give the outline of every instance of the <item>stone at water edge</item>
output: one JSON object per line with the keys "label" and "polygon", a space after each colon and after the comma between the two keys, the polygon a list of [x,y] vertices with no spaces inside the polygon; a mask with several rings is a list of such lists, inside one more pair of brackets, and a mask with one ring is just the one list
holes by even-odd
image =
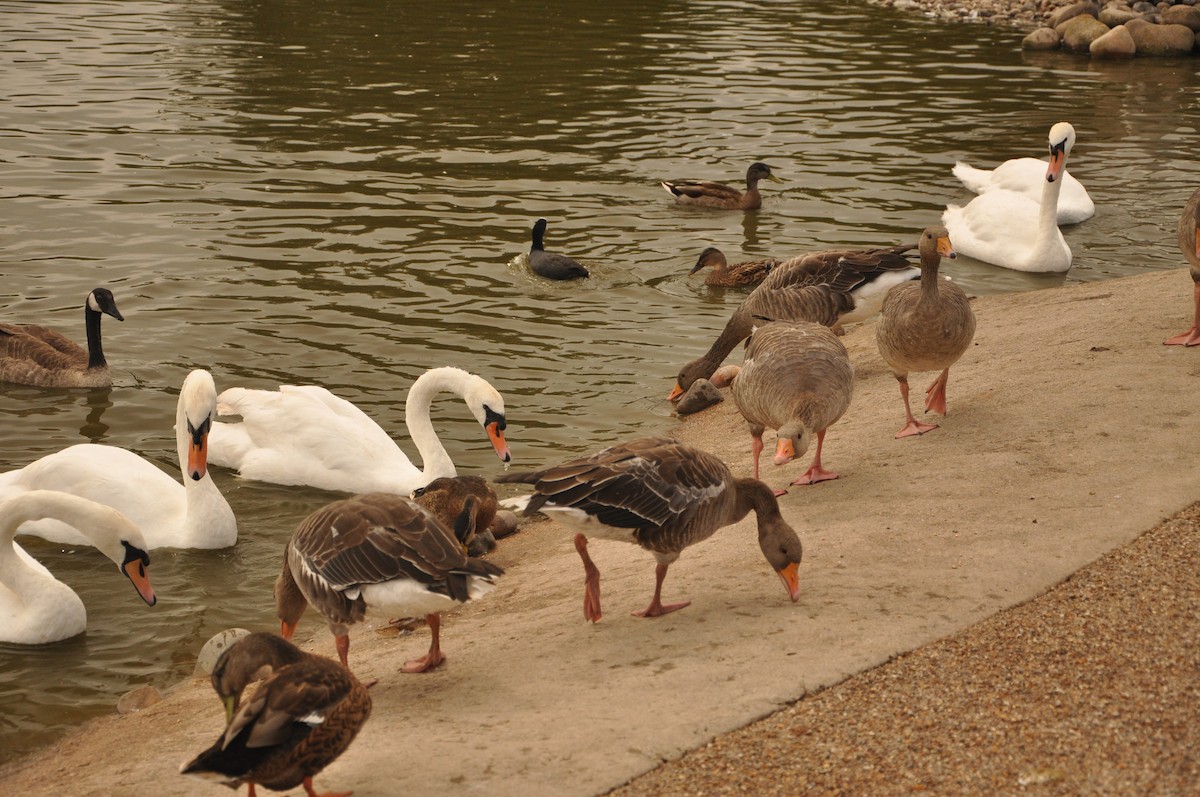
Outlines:
{"label": "stone at water edge", "polygon": [[1136,54],[1136,44],[1124,25],[1118,25],[1102,36],[1094,40],[1089,47],[1090,54],[1096,58],[1133,58]]}
{"label": "stone at water edge", "polygon": [[675,411],[680,416],[694,413],[707,408],[724,400],[717,387],[712,384],[708,379],[697,379],[681,399],[677,403]]}
{"label": "stone at water edge", "polygon": [[220,632],[207,641],[198,655],[193,674],[197,676],[207,677],[211,674],[220,655],[237,641],[251,633],[249,630],[241,628],[232,628]]}

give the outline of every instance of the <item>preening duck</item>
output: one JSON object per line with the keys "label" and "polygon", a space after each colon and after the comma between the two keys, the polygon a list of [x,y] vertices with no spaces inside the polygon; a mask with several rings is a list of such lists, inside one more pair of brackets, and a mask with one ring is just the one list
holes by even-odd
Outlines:
{"label": "preening duck", "polygon": [[715,247],[708,247],[703,250],[688,275],[692,275],[705,268],[711,267],[704,280],[706,285],[716,287],[734,287],[753,286],[759,284],[779,261],[772,259],[749,261],[729,265],[725,254]]}
{"label": "preening duck", "polygon": [[110,387],[112,383],[111,374],[102,348],[100,317],[104,313],[124,321],[110,290],[101,287],[91,291],[86,298],[84,308],[87,350],[82,349],[72,340],[52,329],[32,324],[24,325],[0,323],[0,381],[39,387],[72,388]]}
{"label": "preening duck", "polygon": [[737,522],[751,511],[756,512],[759,544],[765,558],[782,580],[792,601],[799,597],[798,569],[803,546],[793,528],[783,519],[773,492],[760,480],[735,478],[719,457],[665,438],[643,438],[608,448],[590,456],[576,459],[536,472],[505,474],[495,480],[499,482],[532,484],[535,489],[523,508],[526,516],[539,512],[575,531],[575,545],[585,568],[584,617],[593,623],[601,619],[599,572],[588,553],[588,536],[637,544],[652,552],[657,561],[655,591],[649,606],[634,616],[653,617],[685,608],[691,601],[664,604],[660,597],[668,568],[686,548],[710,537],[720,528]]}
{"label": "preening duck", "polygon": [[764,179],[773,182],[783,182],[772,171],[772,167],[762,162],[755,162],[747,170],[745,192],[727,184],[701,180],[678,180],[660,182],[664,189],[681,205],[719,209],[757,210],[761,207],[762,199],[758,186],[759,182]]}
{"label": "preening duck", "polygon": [[[235,545],[237,538],[237,524],[233,511],[208,472],[207,441],[216,406],[217,395],[213,378],[206,370],[195,369],[186,376],[178,397],[175,430],[178,461],[183,475],[181,484],[149,460],[116,445],[78,444],[46,456],[18,469],[0,475],[0,497],[36,490],[50,489],[65,492],[116,508],[132,520],[142,530],[150,550],[166,547],[216,549]],[[54,542],[76,545],[91,544],[82,531],[56,518],[24,523],[18,533],[35,535]]]}
{"label": "preening duck", "polygon": [[1200,189],[1197,189],[1186,203],[1180,218],[1177,235],[1178,244],[1189,265],[1190,275],[1194,284],[1193,298],[1194,310],[1193,324],[1189,330],[1165,341],[1164,345],[1177,345],[1192,346],[1200,344],[1200,233]]}
{"label": "preening duck", "polygon": [[218,397],[218,412],[222,415],[241,415],[241,423],[214,423],[209,444],[210,462],[235,469],[245,478],[290,485],[305,485],[338,492],[388,492],[406,496],[439,476],[456,476],[456,467],[430,422],[429,407],[434,396],[443,391],[459,395],[486,432],[500,460],[507,463],[511,457],[504,436],[506,425],[503,397],[485,379],[449,365],[424,372],[411,386],[405,404],[405,423],[424,465],[419,470],[380,426],[357,407],[320,386],[282,386],[276,391],[229,388]]}

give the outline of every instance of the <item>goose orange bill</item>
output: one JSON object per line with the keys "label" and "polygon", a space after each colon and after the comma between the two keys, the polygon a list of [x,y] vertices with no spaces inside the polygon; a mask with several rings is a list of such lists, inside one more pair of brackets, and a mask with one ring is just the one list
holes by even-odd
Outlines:
{"label": "goose orange bill", "polygon": [[205,476],[207,465],[207,440],[211,425],[211,417],[207,417],[198,427],[193,426],[189,419],[188,424],[188,430],[190,438],[187,456],[187,472],[191,479],[197,481],[201,480]]}
{"label": "goose orange bill", "polygon": [[956,253],[948,236],[942,236],[937,239],[937,253],[945,257],[952,258],[956,258]]}
{"label": "goose orange bill", "polygon": [[776,452],[774,456],[774,464],[778,465],[782,465],[793,460],[796,456],[793,441],[788,438],[782,438],[777,441]]}
{"label": "goose orange bill", "polygon": [[685,392],[678,382],[677,382],[667,397],[669,401],[677,401]]}
{"label": "goose orange bill", "polygon": [[790,598],[794,602],[798,601],[799,596],[798,563],[794,562],[777,571],[787,590]]}

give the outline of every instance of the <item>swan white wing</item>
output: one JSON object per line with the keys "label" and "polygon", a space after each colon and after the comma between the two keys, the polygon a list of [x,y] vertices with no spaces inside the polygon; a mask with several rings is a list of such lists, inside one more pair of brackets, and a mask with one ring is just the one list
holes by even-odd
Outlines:
{"label": "swan white wing", "polygon": [[76,593],[54,577],[52,573],[14,541],[0,544],[9,545],[20,564],[30,568],[34,577],[25,581],[25,591],[19,595],[0,583],[0,641],[21,644],[44,644],[72,637],[85,631],[87,623],[86,608]]}
{"label": "swan white wing", "polygon": [[211,463],[236,469],[247,478],[283,484],[306,485],[328,490],[350,492],[408,492],[424,484],[421,473],[384,430],[359,408],[319,386],[282,386],[278,392],[231,387],[218,397],[218,412],[223,415],[241,415],[241,423],[214,423],[209,439],[208,457]]}
{"label": "swan white wing", "polygon": [[993,190],[977,196],[964,207],[950,205],[941,218],[949,233],[952,245],[957,253],[982,261],[1010,269],[1033,272],[1066,272],[1071,266],[1071,252],[1058,228],[1054,226],[1046,240],[1039,238],[1040,204],[1021,194],[1011,191]]}
{"label": "swan white wing", "polygon": [[[1022,194],[1039,203],[1048,165],[1046,161],[1028,157],[1008,160],[991,170],[979,169],[962,162],[957,162],[952,171],[968,190],[980,195],[994,190],[1011,191]],[[1057,219],[1059,224],[1076,224],[1096,214],[1094,202],[1082,184],[1065,170],[1057,208]]]}

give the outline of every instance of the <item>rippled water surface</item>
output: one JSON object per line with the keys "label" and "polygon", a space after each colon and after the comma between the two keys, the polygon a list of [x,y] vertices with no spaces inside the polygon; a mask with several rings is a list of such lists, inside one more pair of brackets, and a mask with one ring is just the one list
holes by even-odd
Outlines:
{"label": "rippled water surface", "polygon": [[[707,289],[685,274],[703,247],[715,244],[731,257],[790,256],[816,247],[909,241],[950,202],[969,198],[949,172],[957,158],[986,167],[1012,156],[1043,156],[1048,126],[1069,119],[1080,135],[1069,169],[1087,185],[1099,208],[1096,218],[1065,231],[1076,261],[1066,277],[1024,275],[961,259],[945,269],[972,293],[1019,291],[1182,266],[1173,238],[1179,208],[1200,180],[1200,80],[1195,59],[1099,63],[1059,54],[1024,55],[1013,31],[940,24],[858,3],[609,2],[569,19],[558,4],[530,2],[412,4],[357,0],[330,3],[197,0],[133,2],[0,2],[0,197],[3,202],[0,319],[53,325],[83,341],[81,303],[92,286],[110,286],[127,320],[104,319],[104,343],[117,382],[110,391],[56,391],[0,386],[0,471],[77,442],[126,446],[177,474],[172,427],[177,390],[188,369],[209,368],[220,388],[319,382],[358,404],[416,457],[404,431],[403,400],[413,379],[428,368],[452,363],[487,377],[506,397],[513,461],[522,468],[671,426],[665,395],[679,366],[704,351],[741,295]],[[218,552],[155,552],[151,571],[161,602],[146,608],[102,555],[30,541],[27,548],[81,595],[90,612],[86,635],[38,649],[0,646],[0,761],[43,744],[144,682],[166,687],[188,673],[202,641],[228,626],[274,627],[270,593],[283,543],[298,520],[333,494],[245,482],[215,469],[241,524],[238,546]],[[756,158],[769,162],[786,182],[766,186],[764,210],[748,215],[676,208],[657,180],[691,175],[737,182]],[[500,468],[482,432],[456,398],[436,402],[433,419],[462,472],[495,475]],[[593,271],[586,284],[552,284],[530,275],[522,257],[537,217],[549,218],[548,249],[572,254]],[[1181,276],[1177,315],[1181,329],[1190,314],[1187,278]]]}

